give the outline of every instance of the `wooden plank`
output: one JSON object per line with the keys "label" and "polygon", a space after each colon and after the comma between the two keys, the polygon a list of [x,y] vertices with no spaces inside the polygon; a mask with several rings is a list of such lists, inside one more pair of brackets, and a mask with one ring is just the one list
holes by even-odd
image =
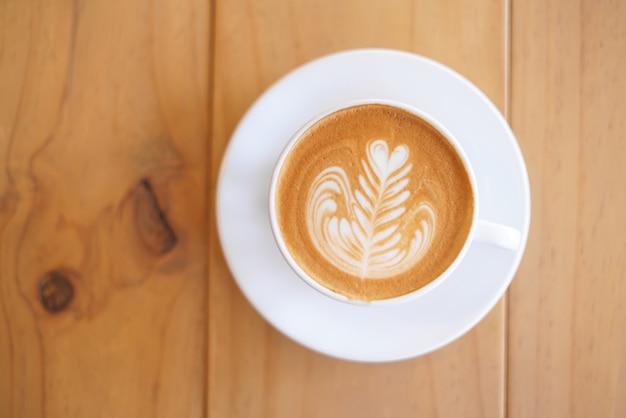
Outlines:
{"label": "wooden plank", "polygon": [[[244,299],[230,275],[220,250],[217,234],[210,235],[209,336],[209,417],[341,417],[350,416],[379,417],[384,416],[501,417],[504,409],[504,307],[502,303],[474,330],[446,348],[418,359],[385,365],[363,365],[332,359],[308,350],[285,338],[265,322]],[[324,54],[357,47],[388,47],[418,52],[439,60],[466,75],[485,91],[500,108],[504,108],[506,88],[505,41],[506,28],[505,3],[501,1],[462,2],[451,0],[438,2],[399,0],[384,1],[288,1],[218,0],[216,4],[214,128],[212,186],[217,183],[217,169],[230,136],[246,109],[264,89],[294,67]]]}
{"label": "wooden plank", "polygon": [[510,296],[509,417],[623,417],[626,413],[626,303],[626,217],[626,178],[622,170],[625,159],[626,69],[626,2],[581,0],[577,1],[515,1],[512,13],[512,123],[526,155],[531,179],[533,219],[527,254]]}
{"label": "wooden plank", "polygon": [[0,415],[4,417],[89,417],[204,416],[206,411],[206,213],[209,118],[209,2],[172,0],[113,2],[104,0],[47,2],[7,0],[0,3],[0,271]]}

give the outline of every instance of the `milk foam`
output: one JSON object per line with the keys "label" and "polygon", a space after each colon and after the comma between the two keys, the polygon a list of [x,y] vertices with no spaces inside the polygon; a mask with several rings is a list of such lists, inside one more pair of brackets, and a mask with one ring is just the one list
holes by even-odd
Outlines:
{"label": "milk foam", "polygon": [[408,163],[409,149],[404,145],[397,146],[390,152],[388,142],[382,138],[367,143],[366,158],[361,160],[361,171],[358,177],[358,185],[351,184],[343,167],[332,165],[321,171],[313,181],[306,200],[306,214],[307,230],[315,247],[332,264],[343,272],[365,279],[385,279],[407,271],[421,260],[430,247],[437,223],[435,211],[429,202],[421,202],[414,208],[407,208],[404,204],[410,195],[408,175],[413,165]]}

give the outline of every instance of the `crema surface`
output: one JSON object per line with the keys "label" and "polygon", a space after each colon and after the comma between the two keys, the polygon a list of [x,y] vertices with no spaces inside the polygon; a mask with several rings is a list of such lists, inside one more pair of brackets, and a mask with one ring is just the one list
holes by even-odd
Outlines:
{"label": "crema surface", "polygon": [[368,301],[385,299],[402,295],[420,288],[437,278],[455,259],[464,245],[473,220],[474,198],[469,178],[462,161],[449,141],[426,121],[402,109],[382,104],[367,104],[340,110],[320,120],[302,134],[291,150],[280,171],[276,192],[274,196],[279,230],[292,257],[309,276],[325,287],[349,298]]}

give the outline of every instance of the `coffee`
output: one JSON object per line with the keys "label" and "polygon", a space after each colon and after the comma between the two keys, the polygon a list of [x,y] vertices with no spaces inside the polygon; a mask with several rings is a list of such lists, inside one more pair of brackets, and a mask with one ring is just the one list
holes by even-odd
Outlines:
{"label": "coffee", "polygon": [[281,167],[273,196],[278,230],[290,255],[303,271],[322,286],[350,299],[369,301],[392,298],[412,292],[433,281],[451,265],[463,248],[472,225],[475,205],[471,181],[462,160],[445,136],[425,120],[403,109],[385,104],[364,104],[343,109],[322,118],[306,130],[293,145]]}

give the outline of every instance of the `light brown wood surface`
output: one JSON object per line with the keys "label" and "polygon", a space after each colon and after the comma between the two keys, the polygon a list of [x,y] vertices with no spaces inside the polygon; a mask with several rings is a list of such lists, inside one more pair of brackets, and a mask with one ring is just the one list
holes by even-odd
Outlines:
{"label": "light brown wood surface", "polygon": [[[209,122],[209,6],[203,1],[59,1],[49,2],[6,0],[0,2],[0,281],[0,417],[202,417],[206,415],[206,273]],[[54,314],[44,309],[39,296],[40,283],[52,275],[75,290],[67,307]],[[60,284],[46,289],[46,298],[60,308],[67,297]]]}
{"label": "light brown wood surface", "polygon": [[[622,162],[626,160],[626,7],[618,1],[390,0],[201,0],[74,1],[0,0],[0,417],[216,417],[626,417],[626,266],[626,179]],[[238,289],[223,258],[215,229],[214,194],[220,162],[233,130],[250,104],[272,83],[300,64],[324,54],[357,47],[389,47],[416,52],[443,62],[475,82],[509,118],[527,162],[533,196],[531,233],[526,254],[509,295],[473,330],[445,348],[417,359],[382,365],[367,365],[331,359],[300,346],[273,329],[255,312]]]}
{"label": "light brown wood surface", "polygon": [[[235,285],[222,258],[215,233],[210,235],[209,304],[209,415],[217,417],[348,417],[458,416],[501,417],[504,408],[504,310],[501,304],[473,331],[448,347],[423,358],[387,365],[363,365],[328,358],[295,344],[268,325],[251,307]],[[503,2],[482,1],[471,4],[467,2],[362,1],[358,2],[272,0],[268,1],[221,1],[216,7],[214,132],[212,153],[214,182],[223,150],[238,121],[247,108],[262,91],[291,69],[318,56],[344,49],[363,47],[386,47],[415,51],[432,57],[464,73],[475,82],[503,109],[505,94],[505,11]],[[447,22],[444,31],[436,22]]]}
{"label": "light brown wood surface", "polygon": [[510,291],[508,404],[510,417],[626,417],[626,174],[624,167],[626,156],[626,2],[580,0],[576,1],[545,2],[541,1],[513,2],[511,122],[527,161],[532,191],[532,226],[525,258]]}

